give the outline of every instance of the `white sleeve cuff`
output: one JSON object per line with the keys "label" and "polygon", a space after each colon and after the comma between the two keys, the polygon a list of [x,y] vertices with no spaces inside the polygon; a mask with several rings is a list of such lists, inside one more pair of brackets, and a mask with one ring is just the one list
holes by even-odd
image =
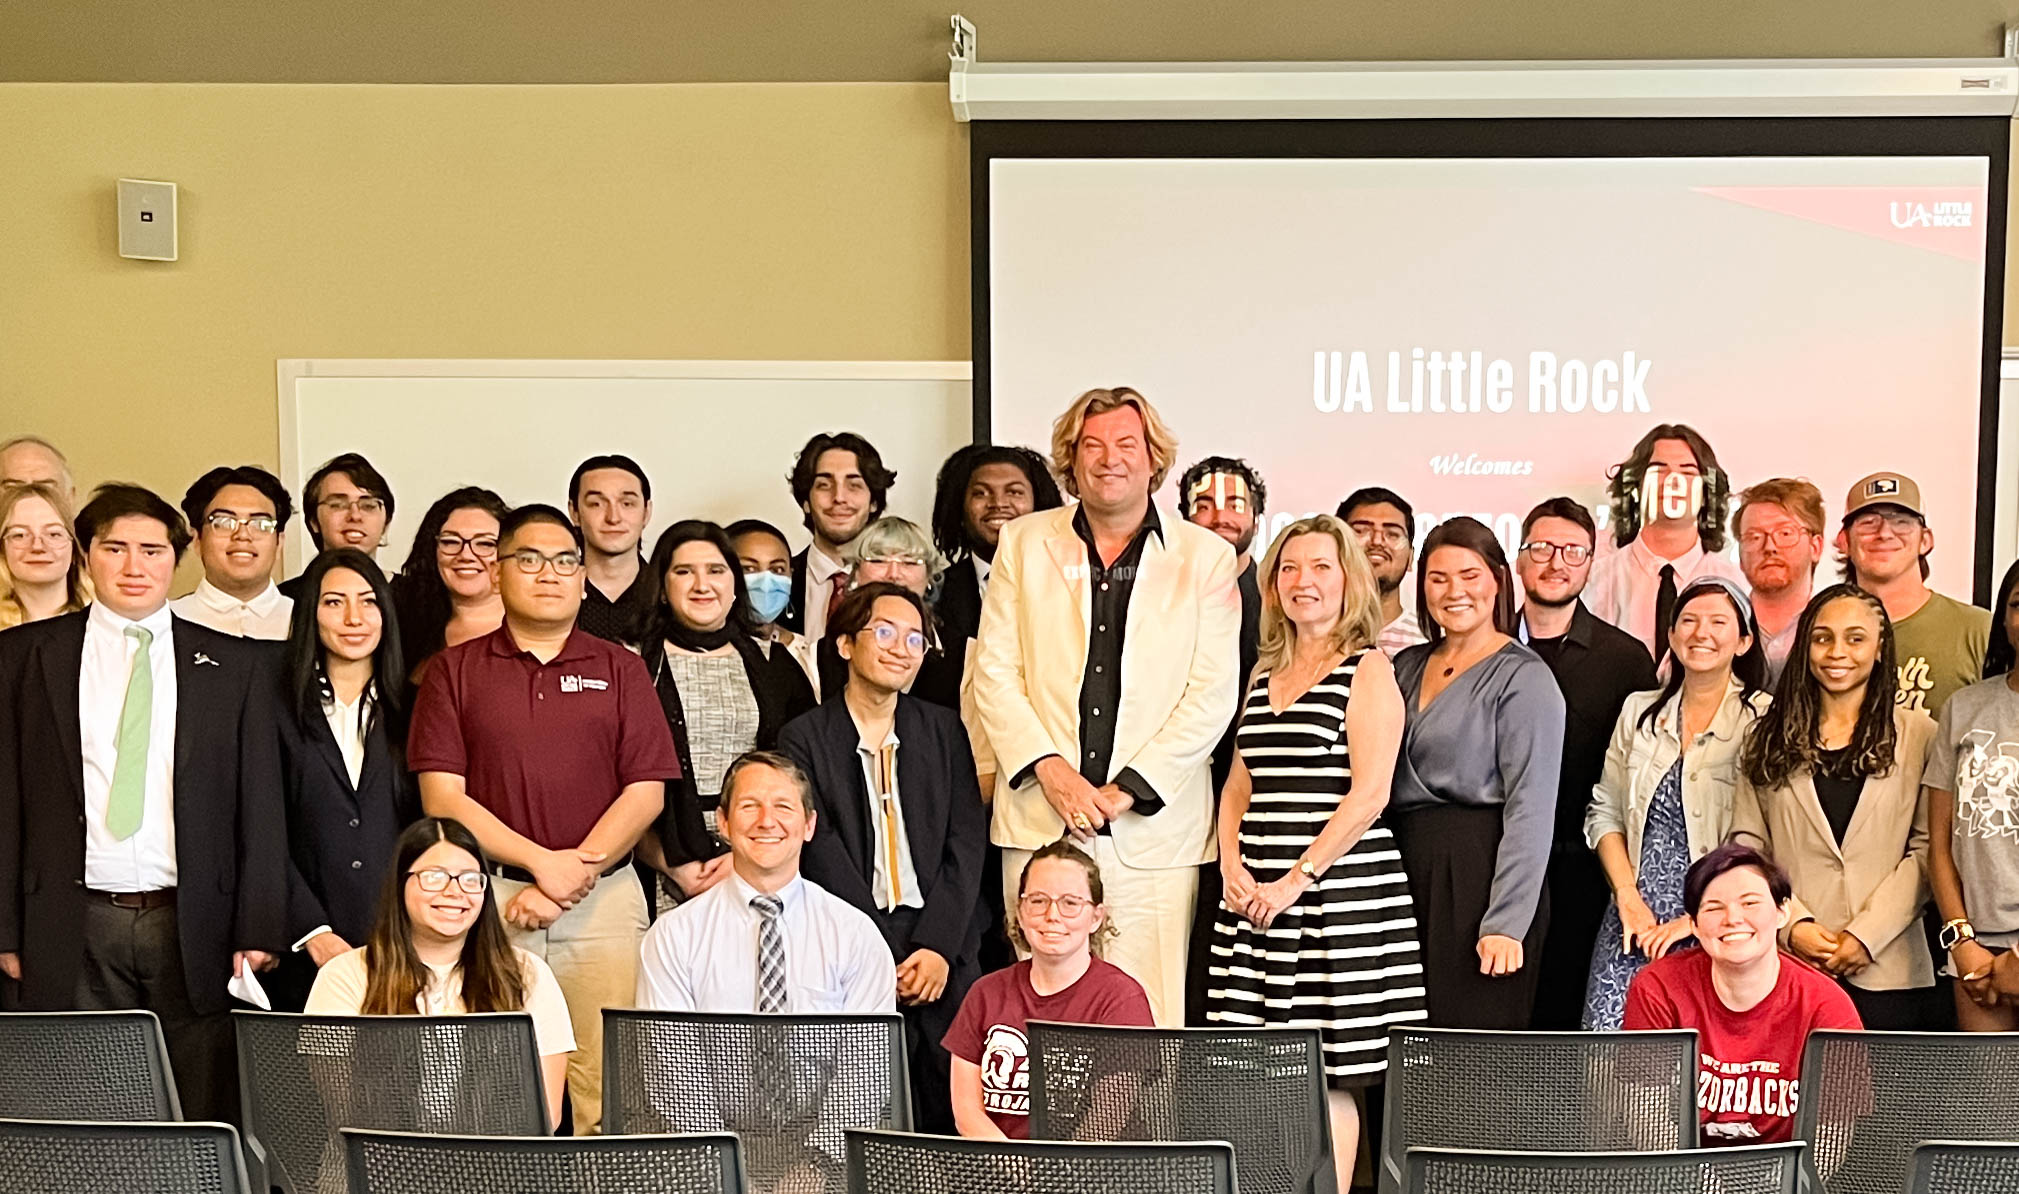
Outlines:
{"label": "white sleeve cuff", "polygon": [[301,952],[309,941],[322,934],[333,932],[332,928],[325,924],[314,929],[294,943],[290,952]]}

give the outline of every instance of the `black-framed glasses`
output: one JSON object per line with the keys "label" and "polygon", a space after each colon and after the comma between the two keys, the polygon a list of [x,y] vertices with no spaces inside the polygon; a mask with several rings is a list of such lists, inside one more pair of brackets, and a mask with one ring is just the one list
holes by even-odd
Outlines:
{"label": "black-framed glasses", "polygon": [[866,628],[874,637],[878,645],[886,649],[894,649],[901,643],[907,652],[914,655],[922,654],[927,647],[927,640],[923,633],[915,630],[902,632],[895,625],[885,622],[877,622]]}
{"label": "black-framed glasses", "polygon": [[408,877],[416,881],[423,892],[438,893],[446,890],[452,883],[466,894],[481,895],[489,884],[489,875],[481,871],[452,872],[441,868],[428,868],[423,870],[408,872]]}
{"label": "black-framed glasses", "polygon": [[367,516],[379,514],[385,510],[385,504],[382,498],[367,494],[351,498],[336,496],[329,497],[318,503],[318,508],[330,515],[339,515],[349,512],[353,512]]}
{"label": "black-framed glasses", "polygon": [[1785,550],[1795,547],[1808,533],[1805,528],[1795,524],[1786,524],[1769,531],[1756,529],[1746,532],[1740,540],[1743,547],[1756,550],[1770,540],[1778,548]]}
{"label": "black-framed glasses", "polygon": [[1061,916],[1068,919],[1077,917],[1093,906],[1093,901],[1087,898],[1069,894],[1055,897],[1045,893],[1031,892],[1019,897],[1019,905],[1022,911],[1034,917],[1042,916],[1055,907]]}
{"label": "black-framed glasses", "polygon": [[522,548],[512,553],[510,558],[521,572],[530,575],[538,575],[546,566],[551,565],[556,575],[564,577],[571,576],[580,571],[583,563],[581,555],[573,551],[563,551],[549,555],[530,548]]}
{"label": "black-framed glasses", "polygon": [[207,527],[227,535],[235,534],[242,526],[254,535],[271,536],[278,531],[280,524],[276,517],[269,515],[255,515],[244,518],[223,510],[209,513],[205,520]]}
{"label": "black-framed glasses", "polygon": [[436,544],[439,553],[452,558],[462,555],[466,550],[477,559],[495,559],[499,542],[495,535],[489,534],[467,537],[445,531],[437,535]]}
{"label": "black-framed glasses", "polygon": [[1592,557],[1592,547],[1579,544],[1556,544],[1543,541],[1534,541],[1522,544],[1520,550],[1533,562],[1547,565],[1554,556],[1560,555],[1566,564],[1573,567],[1582,565]]}

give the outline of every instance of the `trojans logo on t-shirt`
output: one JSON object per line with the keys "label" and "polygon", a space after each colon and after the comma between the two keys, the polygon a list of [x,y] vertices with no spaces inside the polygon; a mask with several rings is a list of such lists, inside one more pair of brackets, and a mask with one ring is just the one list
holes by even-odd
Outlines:
{"label": "trojans logo on t-shirt", "polygon": [[984,1042],[980,1068],[982,1081],[984,1111],[993,1114],[1029,1115],[1028,1042],[1024,1032],[1009,1025],[997,1024],[990,1027]]}

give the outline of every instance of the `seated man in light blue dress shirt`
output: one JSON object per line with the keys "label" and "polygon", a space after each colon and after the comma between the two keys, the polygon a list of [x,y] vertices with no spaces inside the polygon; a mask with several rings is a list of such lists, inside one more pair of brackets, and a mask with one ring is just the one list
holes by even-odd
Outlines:
{"label": "seated man in light blue dress shirt", "polygon": [[658,919],[644,937],[636,1003],[644,1009],[717,1013],[895,1013],[896,963],[877,926],[866,914],[799,875],[801,850],[814,833],[816,815],[810,782],[798,766],[780,754],[753,751],[737,759],[725,773],[718,823],[732,851],[732,871],[725,880]]}

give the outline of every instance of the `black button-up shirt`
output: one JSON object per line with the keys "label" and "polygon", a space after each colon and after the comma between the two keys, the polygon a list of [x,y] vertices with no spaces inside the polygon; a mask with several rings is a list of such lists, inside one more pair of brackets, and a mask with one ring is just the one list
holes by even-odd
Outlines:
{"label": "black button-up shirt", "polygon": [[585,581],[584,596],[577,618],[577,626],[585,632],[603,640],[630,646],[647,585],[646,564],[641,555],[639,572],[626,591],[614,600],[608,597],[591,581]]}
{"label": "black button-up shirt", "polygon": [[1143,523],[1124,551],[1111,564],[1104,564],[1083,510],[1075,511],[1072,526],[1087,548],[1090,623],[1087,656],[1079,702],[1080,756],[1074,763],[1084,778],[1097,787],[1112,781],[1133,797],[1132,811],[1147,816],[1161,810],[1164,800],[1144,778],[1128,767],[1110,777],[1121,691],[1121,669],[1128,610],[1148,536],[1154,531],[1161,542],[1164,536],[1158,511],[1150,504]]}
{"label": "black button-up shirt", "polygon": [[1603,769],[1605,753],[1627,695],[1657,686],[1655,666],[1641,641],[1595,617],[1579,600],[1566,634],[1550,639],[1530,638],[1524,619],[1521,636],[1553,672],[1566,704],[1566,725],[1554,837],[1554,851],[1588,854],[1583,831],[1584,817]]}

